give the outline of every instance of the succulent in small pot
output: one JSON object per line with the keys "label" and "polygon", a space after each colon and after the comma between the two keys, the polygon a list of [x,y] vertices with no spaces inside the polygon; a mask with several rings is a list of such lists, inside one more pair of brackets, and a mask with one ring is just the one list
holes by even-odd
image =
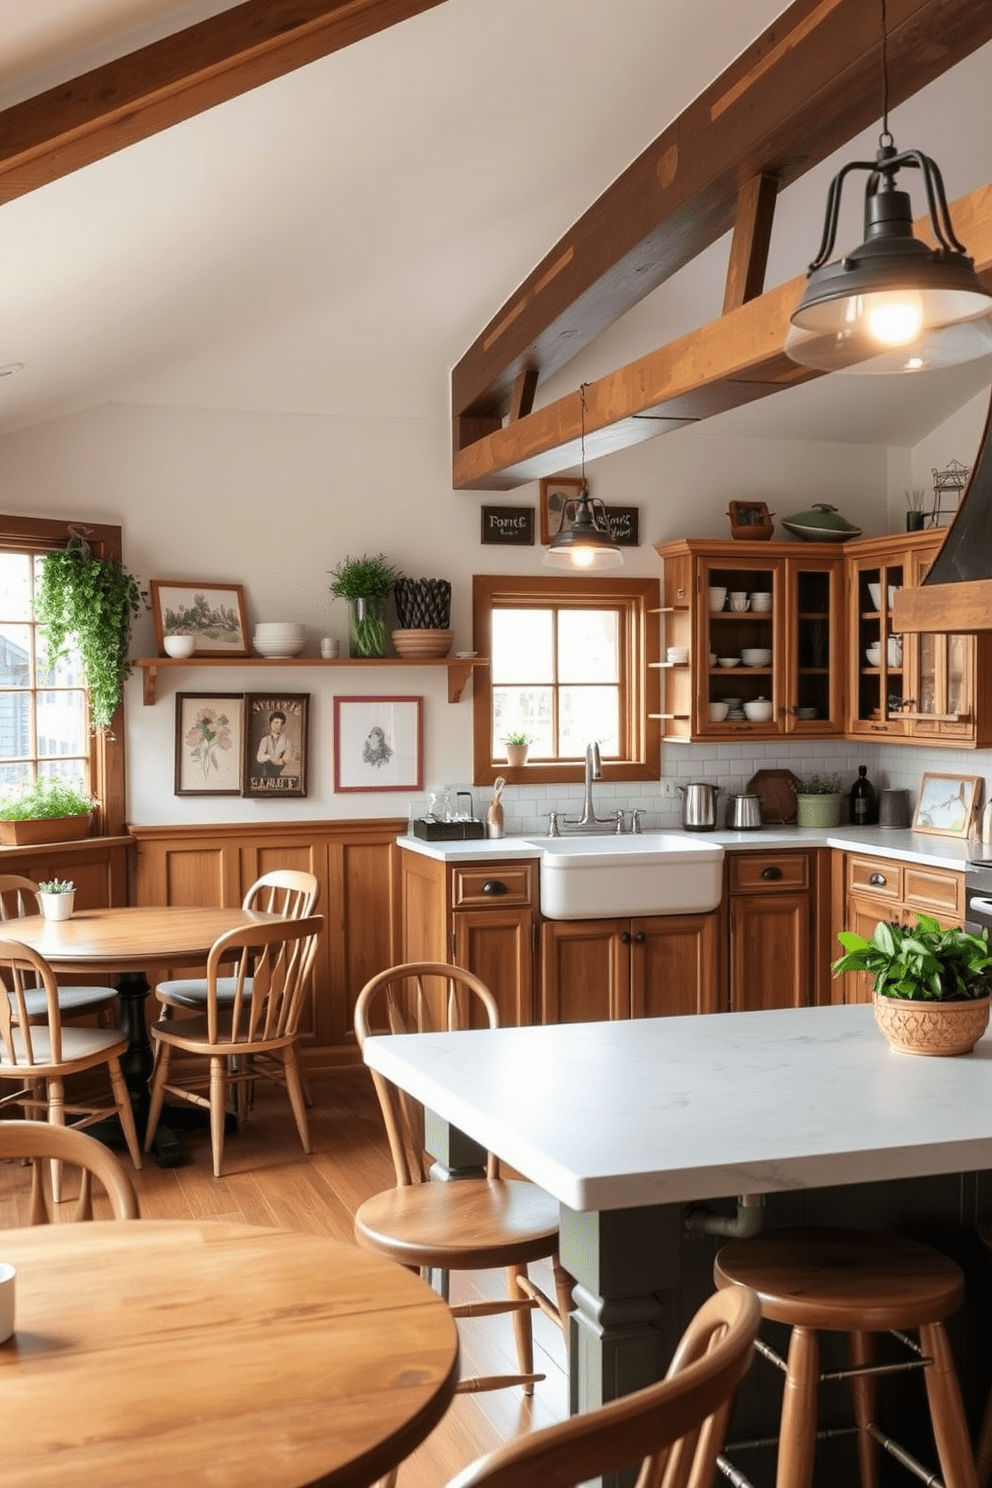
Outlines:
{"label": "succulent in small pot", "polygon": [[917,1054],[955,1054],[969,1052],[987,1027],[992,996],[992,958],[986,929],[976,936],[956,928],[945,929],[931,916],[919,915],[914,929],[880,921],[870,941],[852,932],[841,932],[838,937],[846,953],[833,964],[834,975],[860,971],[873,978],[876,1021],[893,1046]]}
{"label": "succulent in small pot", "polygon": [[39,899],[43,916],[49,920],[62,920],[70,918],[73,911],[75,886],[73,881],[52,879],[38,883]]}
{"label": "succulent in small pot", "polygon": [[526,732],[516,731],[505,736],[503,740],[508,764],[512,766],[523,766],[526,762],[531,738]]}

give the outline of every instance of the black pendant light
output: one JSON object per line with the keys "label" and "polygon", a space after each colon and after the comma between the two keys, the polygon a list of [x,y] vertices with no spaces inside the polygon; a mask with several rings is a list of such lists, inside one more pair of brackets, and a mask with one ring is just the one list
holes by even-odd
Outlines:
{"label": "black pendant light", "polygon": [[601,501],[590,497],[585,478],[585,383],[579,387],[581,410],[581,488],[579,497],[567,499],[563,504],[558,528],[543,558],[543,565],[570,570],[602,570],[623,566],[622,552],[610,535],[605,508]]}
{"label": "black pendant light", "polygon": [[[954,234],[940,170],[932,159],[917,150],[898,152],[888,128],[888,95],[885,0],[881,0],[883,95],[882,127],[875,162],[853,161],[844,166],[830,184],[821,249],[809,267],[807,288],[792,316],[784,351],[795,362],[822,370],[861,373],[913,372],[965,362],[992,352],[992,295],[976,276],[973,260]],[[849,255],[828,263],[835,241],[843,180],[855,169],[869,172],[865,198],[865,241]],[[896,179],[900,169],[919,169],[923,181],[936,249],[914,237],[910,193],[897,189]]]}

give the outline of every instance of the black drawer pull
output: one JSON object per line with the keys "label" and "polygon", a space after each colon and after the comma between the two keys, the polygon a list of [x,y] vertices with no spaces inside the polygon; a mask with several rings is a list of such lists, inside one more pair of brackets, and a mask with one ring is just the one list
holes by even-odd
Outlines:
{"label": "black drawer pull", "polygon": [[503,882],[498,880],[487,880],[482,887],[482,893],[489,896],[498,896],[506,894],[508,891],[507,885]]}
{"label": "black drawer pull", "polygon": [[634,934],[633,939],[635,943],[640,944],[644,943],[646,939],[646,936],[644,932],[638,932]]}
{"label": "black drawer pull", "polygon": [[783,875],[782,868],[772,865],[767,867],[763,870],[761,875],[764,880],[772,881],[781,879]]}
{"label": "black drawer pull", "polygon": [[875,872],[870,875],[869,882],[871,886],[880,887],[885,886],[887,882],[885,875],[879,872]]}
{"label": "black drawer pull", "polygon": [[629,932],[620,932],[620,940],[622,944],[629,944],[632,938]]}

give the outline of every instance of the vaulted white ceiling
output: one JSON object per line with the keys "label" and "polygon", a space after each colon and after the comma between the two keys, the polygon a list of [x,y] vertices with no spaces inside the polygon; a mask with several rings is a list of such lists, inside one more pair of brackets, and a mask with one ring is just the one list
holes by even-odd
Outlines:
{"label": "vaulted white ceiling", "polygon": [[[602,190],[783,8],[781,0],[448,0],[440,6],[0,207],[0,364],[24,363],[23,373],[0,379],[0,432],[111,401],[400,419],[445,415],[450,367],[534,264]],[[227,7],[209,0],[166,6],[150,0],[0,0],[0,109]],[[712,421],[712,431],[912,443],[989,380],[987,367],[972,367],[912,380],[828,378]],[[892,114],[897,143],[935,155],[952,198],[990,178],[986,141],[992,134],[992,53],[988,47]],[[719,314],[727,243],[716,246],[607,333],[558,379],[559,391]],[[875,130],[782,195],[772,244],[769,284],[799,272],[818,244],[827,181],[842,159],[874,153]],[[846,239],[861,237],[854,207]]]}

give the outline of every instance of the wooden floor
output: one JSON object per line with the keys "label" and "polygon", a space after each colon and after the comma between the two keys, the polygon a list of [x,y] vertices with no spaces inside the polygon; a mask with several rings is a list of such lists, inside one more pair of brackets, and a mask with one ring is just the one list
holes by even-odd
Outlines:
{"label": "wooden floor", "polygon": [[[314,1104],[309,1114],[313,1154],[303,1155],[284,1094],[259,1081],[256,1106],[248,1122],[225,1140],[224,1178],[212,1178],[208,1132],[182,1132],[183,1166],[160,1170],[150,1156],[141,1172],[133,1174],[144,1218],[206,1218],[297,1229],[352,1242],[352,1212],[366,1197],[394,1183],[378,1106],[366,1070],[357,1068],[310,1080]],[[548,1374],[528,1402],[517,1388],[457,1399],[443,1422],[400,1472],[400,1488],[438,1488],[475,1457],[517,1433],[564,1419],[568,1406],[565,1348],[561,1333],[540,1314],[534,1315],[536,1369]],[[511,1322],[506,1317],[468,1320],[460,1324],[463,1373],[486,1373],[516,1369]],[[27,1222],[28,1169],[0,1163],[0,1229]],[[503,1294],[503,1273],[470,1273],[451,1277],[451,1301]],[[553,1295],[550,1266],[534,1266],[531,1274]],[[59,1218],[71,1217],[72,1203],[63,1202]],[[109,1217],[100,1198],[96,1217]]]}

